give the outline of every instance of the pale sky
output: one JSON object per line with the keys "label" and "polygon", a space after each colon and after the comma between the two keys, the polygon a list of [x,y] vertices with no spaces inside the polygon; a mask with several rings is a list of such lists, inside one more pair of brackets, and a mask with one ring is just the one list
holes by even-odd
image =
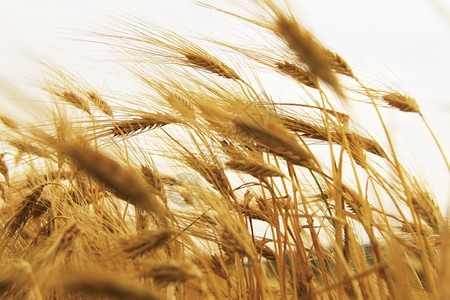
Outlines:
{"label": "pale sky", "polygon": [[[322,41],[346,59],[358,75],[377,85],[389,84],[416,98],[424,113],[449,157],[450,153],[450,75],[450,1],[438,0],[384,0],[372,1],[344,0],[340,1],[326,0],[297,0],[294,7],[303,24]],[[33,78],[39,77],[39,68],[29,57],[48,58],[79,75],[93,85],[102,88],[116,86],[117,80],[107,66],[97,63],[104,60],[105,50],[99,45],[73,40],[84,36],[83,30],[98,29],[103,27],[112,28],[111,16],[137,16],[165,26],[174,31],[192,35],[192,32],[217,37],[228,34],[232,30],[237,34],[249,34],[245,27],[235,27],[217,13],[197,6],[190,0],[143,1],[120,1],[22,0],[16,1],[0,0],[0,78],[3,82],[0,86],[0,96],[6,84],[13,84],[25,90],[24,86],[32,84]],[[415,169],[422,174],[441,205],[445,207],[449,200],[449,174],[433,142],[418,118],[405,117],[399,112],[388,121],[389,125],[395,127],[394,136],[396,143]],[[226,1],[204,1],[225,8],[233,7]],[[362,117],[360,122],[370,127]],[[9,107],[2,106],[0,113]]]}

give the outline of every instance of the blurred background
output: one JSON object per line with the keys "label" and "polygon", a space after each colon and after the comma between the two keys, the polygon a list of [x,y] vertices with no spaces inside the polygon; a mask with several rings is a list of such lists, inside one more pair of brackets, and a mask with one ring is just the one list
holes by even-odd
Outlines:
{"label": "blurred background", "polygon": [[[102,29],[114,29],[117,17],[146,19],[185,36],[240,39],[244,43],[254,38],[253,33],[242,23],[217,12],[200,6],[189,0],[143,1],[106,1],[30,0],[12,1],[0,0],[0,96],[1,101],[0,112],[14,118],[20,118],[21,112],[16,105],[8,105],[8,98],[27,106],[44,99],[35,91],[42,78],[43,68],[36,60],[51,61],[77,75],[96,88],[132,91],[133,85],[123,77],[127,77],[117,63],[116,58],[107,46],[92,42],[96,38],[88,33]],[[449,158],[450,154],[450,1],[436,0],[359,1],[355,0],[334,1],[330,0],[302,1],[292,1],[294,10],[301,21],[316,37],[342,56],[366,83],[379,88],[394,88],[415,98],[439,139]],[[386,112],[387,121],[402,159],[408,168],[415,170],[434,194],[442,209],[449,206],[449,173],[437,148],[419,117],[396,112]],[[238,1],[218,1],[205,1],[221,8],[239,12]],[[366,127],[371,128],[373,120],[367,119],[363,108],[358,108],[357,121]],[[382,138],[382,133],[371,132],[377,138]]]}

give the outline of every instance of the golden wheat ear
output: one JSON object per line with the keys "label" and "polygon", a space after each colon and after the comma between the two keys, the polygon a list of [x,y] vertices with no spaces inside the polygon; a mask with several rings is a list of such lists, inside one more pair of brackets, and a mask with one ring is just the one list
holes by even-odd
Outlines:
{"label": "golden wheat ear", "polygon": [[142,113],[140,117],[126,120],[119,121],[115,121],[109,130],[110,134],[115,137],[122,136],[129,136],[157,128],[159,128],[169,124],[175,124],[181,122],[178,119],[168,115],[160,114]]}
{"label": "golden wheat ear", "polygon": [[278,168],[272,165],[262,162],[255,160],[249,159],[244,157],[240,159],[232,159],[226,163],[227,167],[233,170],[238,171],[252,175],[256,177],[283,177],[285,176],[282,171]]}
{"label": "golden wheat ear", "polygon": [[289,62],[285,61],[283,62],[277,62],[275,65],[278,70],[282,73],[289,76],[300,83],[312,88],[318,89],[319,88],[319,84],[316,76],[315,76],[311,73],[305,70],[301,67]]}
{"label": "golden wheat ear", "polygon": [[122,278],[116,274],[95,272],[88,272],[79,272],[69,276],[65,275],[63,279],[54,283],[55,288],[62,288],[68,292],[78,294],[85,297],[103,297],[123,299],[150,300],[157,300],[161,299],[157,294],[149,290],[134,280],[126,278]]}
{"label": "golden wheat ear", "polygon": [[32,288],[32,267],[27,261],[20,259],[7,262],[3,262],[1,266],[2,270],[0,277],[0,297],[6,299],[23,298],[27,298],[32,296],[31,290]]}
{"label": "golden wheat ear", "polygon": [[141,276],[145,278],[149,277],[153,278],[156,282],[172,283],[177,282],[184,282],[189,280],[201,278],[202,274],[198,268],[193,264],[186,263],[166,263],[155,265],[154,264],[150,265],[142,271]]}
{"label": "golden wheat ear", "polygon": [[159,216],[167,216],[166,210],[160,202],[156,198],[150,186],[139,176],[137,172],[130,168],[122,166],[114,160],[110,158],[106,155],[100,152],[87,147],[72,144],[68,145],[63,145],[62,152],[72,159],[77,166],[88,173],[111,189],[115,194],[124,200],[151,213],[155,213]]}
{"label": "golden wheat ear", "polygon": [[153,231],[145,231],[141,232],[136,236],[122,242],[122,249],[126,256],[132,258],[136,257],[141,256],[156,249],[165,245],[177,232],[176,230],[168,229],[160,229]]}
{"label": "golden wheat ear", "polygon": [[418,105],[416,101],[411,97],[394,92],[390,93],[389,93],[382,96],[382,100],[390,106],[399,109],[400,111],[407,112],[420,113],[420,110]]}
{"label": "golden wheat ear", "polygon": [[111,117],[114,117],[112,108],[111,107],[103,98],[100,94],[94,91],[87,91],[87,98],[101,111],[105,114]]}
{"label": "golden wheat ear", "polygon": [[12,130],[15,131],[19,129],[19,125],[15,121],[8,117],[3,115],[0,116],[0,121],[7,127]]}
{"label": "golden wheat ear", "polygon": [[[158,199],[154,190],[144,179],[137,170],[130,166],[126,166],[119,163],[108,155],[99,150],[96,150],[90,146],[86,139],[79,137],[69,140],[58,141],[44,132],[36,131],[36,134],[42,142],[56,149],[59,155],[70,159],[76,169],[81,169],[99,182],[103,184],[117,197],[161,218],[165,222],[168,215],[168,211]],[[63,129],[67,132],[68,128]]]}
{"label": "golden wheat ear", "polygon": [[330,60],[328,58],[323,48],[308,31],[300,26],[297,22],[282,15],[279,15],[277,20],[275,30],[276,34],[282,38],[293,52],[296,53],[300,61],[305,63],[309,68],[313,74],[317,75],[321,80],[330,85],[339,95],[343,95],[336,75],[332,72]]}
{"label": "golden wheat ear", "polygon": [[280,124],[274,121],[266,119],[259,119],[259,116],[252,117],[244,115],[233,121],[235,126],[240,132],[253,140],[260,145],[266,148],[273,153],[282,157],[291,163],[308,168],[314,168],[315,162],[308,151],[305,150],[299,143],[296,137],[289,132]]}

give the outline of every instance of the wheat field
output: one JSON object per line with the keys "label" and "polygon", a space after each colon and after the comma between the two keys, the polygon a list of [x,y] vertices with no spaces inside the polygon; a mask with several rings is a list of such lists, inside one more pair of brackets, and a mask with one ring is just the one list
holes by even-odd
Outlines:
{"label": "wheat field", "polygon": [[[212,13],[223,14],[251,29],[266,44],[235,44],[210,37],[192,39],[146,20],[119,16],[108,27],[85,33],[84,39],[110,47],[122,58],[116,62],[131,79],[133,89],[107,91],[96,87],[53,61],[35,59],[47,76],[38,84],[42,94],[20,110],[26,117],[16,118],[11,114],[0,114],[1,136],[0,171],[0,298],[6,299],[450,299],[450,238],[448,217],[442,211],[422,175],[398,154],[385,114],[414,115],[429,133],[448,171],[450,167],[444,151],[414,97],[399,90],[373,85],[349,65],[344,58],[319,40],[306,29],[285,1],[250,1],[243,14],[203,4]],[[378,139],[356,122],[354,105],[363,105],[380,126],[382,138]],[[284,83],[292,96],[276,95],[268,86]]]}

